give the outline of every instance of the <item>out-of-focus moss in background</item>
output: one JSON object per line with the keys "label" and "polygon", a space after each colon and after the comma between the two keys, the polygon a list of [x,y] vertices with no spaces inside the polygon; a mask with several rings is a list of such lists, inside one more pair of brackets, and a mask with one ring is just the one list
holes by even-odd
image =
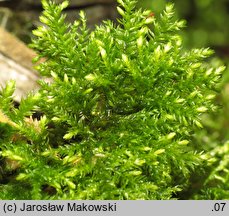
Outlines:
{"label": "out-of-focus moss in background", "polygon": [[217,54],[221,57],[225,57],[229,58],[229,1],[227,0],[175,0],[171,1],[165,0],[138,0],[138,7],[149,8],[157,14],[162,11],[167,1],[168,2],[173,2],[175,5],[177,18],[181,19],[185,19],[187,22],[187,27],[184,31],[184,43],[188,48],[193,47],[210,47],[216,50]]}

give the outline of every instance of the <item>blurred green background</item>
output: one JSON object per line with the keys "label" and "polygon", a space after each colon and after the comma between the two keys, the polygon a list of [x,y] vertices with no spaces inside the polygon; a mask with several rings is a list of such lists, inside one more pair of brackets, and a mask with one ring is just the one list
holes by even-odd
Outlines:
{"label": "blurred green background", "polygon": [[157,14],[161,12],[165,6],[166,2],[172,2],[175,4],[176,14],[177,19],[185,19],[187,22],[187,27],[184,31],[184,43],[188,48],[193,47],[206,47],[210,46],[215,50],[220,57],[227,57],[228,59],[229,53],[229,0],[175,0],[171,1],[165,0],[139,0],[138,5],[144,8],[149,8]]}

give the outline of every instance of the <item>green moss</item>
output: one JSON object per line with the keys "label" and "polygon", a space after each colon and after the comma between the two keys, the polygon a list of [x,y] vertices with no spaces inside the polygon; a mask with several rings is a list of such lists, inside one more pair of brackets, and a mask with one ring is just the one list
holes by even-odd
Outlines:
{"label": "green moss", "polygon": [[[107,21],[90,33],[87,29],[84,13],[80,13],[81,19],[72,24],[66,24],[61,11],[69,4],[65,1],[60,5],[43,0],[44,11],[40,19],[45,24],[33,32],[36,37],[33,41],[32,47],[38,52],[39,58],[45,57],[45,61],[36,68],[42,75],[54,79],[50,84],[40,80],[41,88],[38,93],[30,95],[22,101],[18,109],[10,108],[9,102],[13,92],[13,85],[8,85],[1,96],[2,115],[6,122],[19,137],[3,140],[1,144],[1,156],[6,159],[17,161],[16,176],[6,184],[0,186],[4,192],[0,196],[21,199],[23,195],[8,189],[10,185],[29,183],[31,189],[24,192],[24,199],[179,199],[179,193],[188,188],[191,175],[199,170],[209,158],[192,143],[192,136],[202,128],[201,117],[203,113],[214,112],[217,108],[212,102],[219,88],[221,73],[225,67],[212,68],[204,60],[213,53],[208,49],[194,49],[186,52],[182,46],[182,39],[178,32],[184,25],[184,21],[173,20],[173,5],[168,4],[159,19],[148,15],[152,12],[134,9],[136,2],[131,0],[119,0],[118,12],[120,13],[119,26]],[[39,122],[25,117],[32,115],[33,110],[38,110],[43,114]]]}

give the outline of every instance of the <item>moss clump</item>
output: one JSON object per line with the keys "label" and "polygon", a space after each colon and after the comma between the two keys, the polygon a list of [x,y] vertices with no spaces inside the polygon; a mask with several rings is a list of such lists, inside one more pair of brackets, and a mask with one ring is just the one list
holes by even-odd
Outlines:
{"label": "moss clump", "polygon": [[[14,87],[12,82],[2,91],[0,103],[1,108],[2,124],[7,125],[10,133],[1,142],[1,157],[18,163],[8,182],[0,185],[2,198],[13,199],[19,198],[18,192],[11,189],[19,185],[29,184],[19,197],[34,199],[179,199],[177,192],[185,190],[189,186],[190,175],[197,170],[208,159],[204,153],[199,152],[191,140],[195,130],[202,127],[200,119],[202,113],[211,112],[216,110],[213,100],[217,92],[223,67],[213,68],[203,60],[211,55],[212,51],[208,49],[194,49],[186,52],[182,47],[182,40],[178,33],[184,25],[184,21],[173,21],[173,5],[167,5],[164,12],[158,17],[153,17],[151,11],[135,10],[136,1],[130,0],[119,0],[118,12],[120,13],[119,25],[115,25],[109,20],[90,33],[87,29],[84,13],[80,12],[81,19],[67,25],[62,10],[68,6],[67,0],[58,5],[51,1],[42,0],[44,11],[40,19],[45,24],[33,32],[35,36],[32,46],[39,54],[37,59],[45,57],[46,61],[40,64],[37,69],[43,76],[52,77],[53,82],[40,81],[41,88],[38,93],[32,94],[23,99],[18,109],[14,109],[10,104]],[[25,117],[32,115],[33,110],[38,110],[43,114],[39,121]]]}

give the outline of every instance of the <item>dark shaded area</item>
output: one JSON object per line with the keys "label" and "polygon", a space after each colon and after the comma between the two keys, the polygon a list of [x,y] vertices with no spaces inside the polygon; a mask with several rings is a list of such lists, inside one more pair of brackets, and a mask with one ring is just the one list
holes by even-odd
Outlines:
{"label": "dark shaded area", "polygon": [[[10,0],[6,1],[0,2],[0,24],[9,31],[14,33],[18,38],[27,43],[30,43],[32,35],[31,32],[34,29],[40,24],[39,17],[43,9],[40,0],[35,1],[25,0]],[[117,16],[116,7],[117,4],[115,0],[94,0],[84,1],[74,0],[69,2],[69,6],[65,10],[67,15],[66,19],[68,22],[72,22],[76,19],[79,18],[78,14],[80,10],[84,10],[86,13],[89,28],[94,28],[95,25],[101,23],[103,20],[108,19],[114,20]],[[61,0],[56,2],[62,2]]]}

